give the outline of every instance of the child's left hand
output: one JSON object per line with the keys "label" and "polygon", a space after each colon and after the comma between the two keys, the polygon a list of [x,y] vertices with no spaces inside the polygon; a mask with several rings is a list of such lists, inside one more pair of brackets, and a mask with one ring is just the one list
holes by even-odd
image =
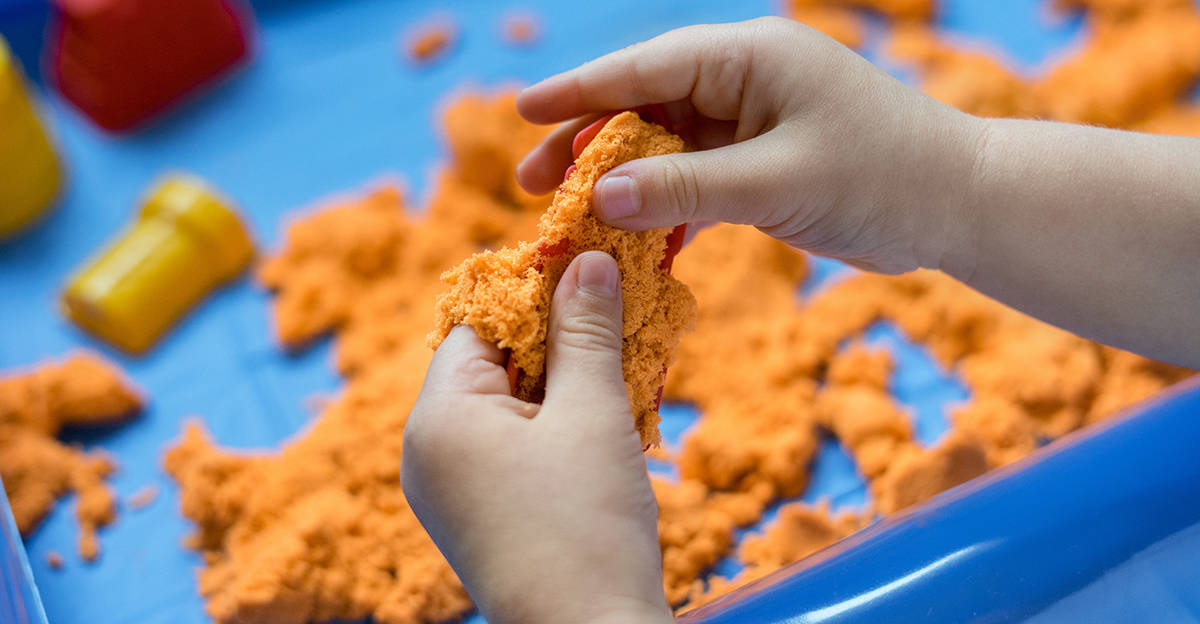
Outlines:
{"label": "child's left hand", "polygon": [[656,505],[622,377],[621,300],[617,265],[600,251],[577,256],[560,281],[552,303],[548,339],[546,399],[540,406],[512,398],[502,350],[479,339],[470,327],[456,327],[437,351],[406,427],[402,470],[404,490],[410,505],[459,576],[489,623],[672,622],[663,592]]}

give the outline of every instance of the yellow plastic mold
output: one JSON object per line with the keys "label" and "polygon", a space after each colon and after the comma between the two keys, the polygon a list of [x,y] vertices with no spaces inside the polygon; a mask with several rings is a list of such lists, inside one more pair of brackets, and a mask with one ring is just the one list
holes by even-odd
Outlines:
{"label": "yellow plastic mold", "polygon": [[0,239],[12,237],[33,223],[49,207],[58,189],[60,177],[59,166],[52,147],[34,109],[24,83],[24,78],[4,39],[0,36]]}
{"label": "yellow plastic mold", "polygon": [[255,254],[250,235],[232,206],[199,178],[176,174],[165,177],[147,196],[133,225],[90,261],[69,282],[61,298],[65,314],[83,328],[129,352],[141,354],[192,307],[215,288],[241,274]]}

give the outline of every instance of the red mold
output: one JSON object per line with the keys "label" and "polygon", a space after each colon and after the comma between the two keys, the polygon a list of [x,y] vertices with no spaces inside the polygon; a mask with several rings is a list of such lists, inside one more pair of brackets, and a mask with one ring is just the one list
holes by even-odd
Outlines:
{"label": "red mold", "polygon": [[594,121],[574,136],[572,144],[572,156],[575,160],[581,155],[584,149],[598,134],[602,129],[615,115],[615,113],[610,113]]}
{"label": "red mold", "polygon": [[98,125],[111,131],[123,131],[139,125],[227,71],[249,54],[249,9],[234,0],[53,0],[55,14],[48,54],[49,67],[53,80],[66,98]]}

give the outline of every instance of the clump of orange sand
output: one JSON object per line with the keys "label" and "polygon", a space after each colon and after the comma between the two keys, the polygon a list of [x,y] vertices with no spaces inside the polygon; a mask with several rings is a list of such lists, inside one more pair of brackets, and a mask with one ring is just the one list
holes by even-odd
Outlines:
{"label": "clump of orange sand", "polygon": [[64,426],[112,424],[132,416],[141,409],[143,400],[140,395],[111,364],[92,353],[78,352],[58,362],[47,362],[34,369],[0,378],[0,473],[17,526],[23,536],[32,533],[57,500],[68,493],[76,494],[76,516],[80,528],[79,553],[87,561],[99,556],[97,529],[112,522],[116,515],[116,498],[104,480],[115,468],[113,461],[102,453],[84,451],[61,443],[55,438]]}
{"label": "clump of orange sand", "polygon": [[[750,228],[721,225],[702,231],[675,261],[673,273],[699,301],[694,332],[683,336],[666,380],[665,397],[697,405],[701,416],[673,454],[681,480],[655,480],[666,595],[674,606],[698,605],[848,536],[877,514],[896,512],[993,468],[1020,460],[1046,440],[1102,420],[1192,373],[1077,338],[1005,307],[937,273],[919,272],[897,277],[857,274],[802,299],[795,294],[808,275],[806,257]],[[393,187],[338,201],[291,223],[280,252],[260,269],[260,279],[275,292],[276,329],[283,344],[294,349],[325,333],[336,333],[338,369],[349,379],[342,395],[325,406],[312,427],[271,455],[247,455],[219,449],[194,425],[166,461],[182,490],[184,513],[198,524],[192,544],[206,555],[199,585],[217,622],[299,622],[370,616],[385,624],[446,621],[471,610],[470,600],[404,503],[398,478],[402,429],[430,358],[423,334],[434,321],[440,273],[478,251],[533,239],[548,199],[525,196],[513,182],[513,166],[546,132],[521,121],[509,94],[492,97],[464,95],[444,115],[451,164],[440,177],[423,219],[410,214],[401,193]],[[1097,121],[1169,134],[1196,132],[1196,110],[1178,97],[1196,75],[1191,59],[1200,38],[1188,37],[1197,10],[1186,0],[1062,0],[1062,9],[1089,11],[1090,39],[1041,77],[1023,77],[989,55],[950,46],[923,22],[936,12],[935,2],[800,1],[796,10],[827,9],[846,40],[856,38],[857,9],[867,7],[896,20],[889,46],[896,58],[915,64],[929,93],[972,113],[1000,116],[1049,116],[1068,121]],[[856,342],[864,330],[879,321],[891,322],[967,384],[972,400],[950,409],[951,432],[929,449],[914,441],[908,413],[890,397],[891,361]],[[737,529],[756,524],[771,502],[803,493],[821,436],[832,436],[851,452],[870,490],[874,510],[833,516],[827,505],[786,504],[769,526],[737,543]],[[746,568],[732,580],[710,575],[713,564],[732,553]],[[1096,92],[1117,103],[1108,112],[1097,107]],[[1158,35],[1165,39],[1163,52],[1145,48]]]}
{"label": "clump of orange sand", "polygon": [[659,506],[658,530],[664,568],[664,589],[670,604],[682,604],[695,589],[697,579],[734,548],[736,529],[753,524],[761,517],[766,502],[770,497],[769,490],[758,489],[747,493],[730,492],[726,493],[713,492],[700,481],[686,479],[676,483],[654,478],[652,483]]}
{"label": "clump of orange sand", "polygon": [[636,427],[645,446],[658,445],[658,395],[682,333],[694,323],[695,301],[687,287],[660,265],[666,255],[668,228],[638,232],[623,231],[603,223],[592,212],[592,188],[601,175],[628,160],[683,151],[683,141],[658,125],[641,120],[636,113],[625,112],[609,120],[575,161],[576,168],[557,190],[552,204],[539,223],[537,240],[513,247],[477,253],[442,277],[449,289],[438,298],[436,325],[428,340],[435,349],[455,325],[465,324],[474,328],[481,338],[509,351],[513,365],[520,371],[514,393],[518,398],[539,403],[544,393],[546,340],[551,298],[560,278],[573,258],[584,251],[601,250],[614,257],[620,270],[623,304],[623,372]]}
{"label": "clump of orange sand", "polygon": [[688,596],[687,608],[698,607],[745,584],[763,577],[788,564],[801,559],[855,532],[868,524],[869,517],[851,512],[843,512],[835,517],[830,512],[828,501],[810,507],[802,503],[791,503],[781,507],[774,522],[762,533],[747,535],[738,549],[738,558],[745,568],[731,579],[713,575],[706,583],[697,581],[692,586]]}

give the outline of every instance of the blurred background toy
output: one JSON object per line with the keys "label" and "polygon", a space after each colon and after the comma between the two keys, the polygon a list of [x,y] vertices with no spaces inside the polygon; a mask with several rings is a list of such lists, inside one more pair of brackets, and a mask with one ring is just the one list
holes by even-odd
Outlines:
{"label": "blurred background toy", "polygon": [[227,72],[249,53],[249,9],[233,0],[54,0],[56,10],[49,47],[49,62],[53,80],[66,98],[101,127],[120,132],[142,123],[185,96]]}
{"label": "blurred background toy", "polygon": [[51,203],[58,189],[60,174],[54,151],[33,107],[32,100],[25,86],[23,73],[4,40],[0,36],[0,239],[14,235],[36,220]]}
{"label": "blurred background toy", "polygon": [[253,256],[253,244],[241,220],[229,203],[199,179],[181,175],[169,175],[150,191],[133,226],[87,264],[72,278],[63,294],[62,303],[65,313],[80,326],[127,351],[140,354],[150,346],[195,303],[216,287],[240,274]]}

